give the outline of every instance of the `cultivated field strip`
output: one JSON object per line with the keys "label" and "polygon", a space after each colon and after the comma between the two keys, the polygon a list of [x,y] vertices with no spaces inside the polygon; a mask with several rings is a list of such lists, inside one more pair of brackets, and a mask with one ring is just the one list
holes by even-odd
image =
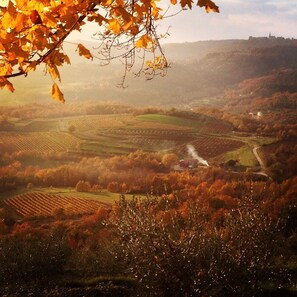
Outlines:
{"label": "cultivated field strip", "polygon": [[69,121],[69,125],[73,125],[77,131],[81,132],[96,129],[100,129],[116,127],[122,127],[136,122],[136,121],[132,115],[126,114],[115,114],[113,115],[107,115],[79,117],[72,119]]}
{"label": "cultivated field strip", "polygon": [[[244,145],[244,143],[240,141],[233,140],[228,138],[212,137],[200,137],[195,140],[196,141],[191,142],[191,146],[192,144],[200,156],[204,158],[210,158],[221,155],[222,154],[239,148]],[[188,150],[186,145],[184,144],[180,146],[176,149],[177,154],[186,155]]]}
{"label": "cultivated field strip", "polygon": [[42,132],[44,133],[34,132],[21,133],[17,132],[0,132],[0,146],[1,150],[10,152],[17,151],[26,151],[47,152],[51,151],[58,152],[64,151],[68,149],[75,150],[79,142],[77,138],[70,134],[61,132]]}
{"label": "cultivated field strip", "polygon": [[98,201],[78,198],[79,197],[71,197],[59,195],[41,193],[39,192],[33,192],[29,193],[26,193],[9,198],[4,201],[5,204],[13,208],[16,212],[25,217],[46,216],[52,216],[59,210],[64,210],[65,213],[71,215],[75,215],[91,213],[95,212],[98,208],[102,207],[107,207],[106,205]]}
{"label": "cultivated field strip", "polygon": [[213,118],[211,119],[209,119],[206,125],[202,127],[203,128],[199,131],[202,133],[206,133],[221,134],[228,134],[232,132],[232,125],[223,121]]}
{"label": "cultivated field strip", "polygon": [[174,139],[175,138],[188,138],[192,137],[195,133],[191,131],[178,130],[166,129],[161,129],[147,128],[143,129],[139,128],[119,128],[117,129],[108,129],[102,130],[97,134],[102,135],[130,135],[128,136],[136,135],[149,137],[150,136],[169,137]]}

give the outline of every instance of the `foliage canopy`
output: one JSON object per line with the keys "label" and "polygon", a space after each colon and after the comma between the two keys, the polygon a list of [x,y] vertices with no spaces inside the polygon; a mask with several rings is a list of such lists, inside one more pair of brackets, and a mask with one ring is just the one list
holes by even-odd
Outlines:
{"label": "foliage canopy", "polygon": [[[45,73],[49,73],[53,81],[52,92],[52,98],[64,102],[64,97],[55,80],[61,81],[58,67],[71,62],[69,58],[63,49],[63,42],[72,31],[79,30],[88,22],[94,22],[98,24],[97,38],[101,41],[100,52],[108,62],[115,57],[111,55],[111,49],[116,46],[119,50],[119,56],[123,58],[126,66],[126,70],[132,69],[135,59],[135,52],[141,52],[146,61],[145,53],[153,53],[153,59],[145,63],[142,68],[146,70],[150,77],[154,76],[156,72],[161,71],[168,66],[167,62],[159,42],[161,37],[156,30],[156,22],[166,17],[166,12],[162,10],[161,5],[165,1],[151,0],[39,0],[28,1],[22,0],[0,1],[0,51],[0,88],[7,87],[12,93],[15,89],[9,79],[16,76],[26,75],[42,63],[45,67]],[[219,12],[218,6],[210,0],[198,0],[197,5],[205,8],[206,12]],[[81,44],[78,44],[77,49],[79,55],[89,59],[93,58],[91,52]],[[193,0],[180,0],[179,4],[182,10],[192,8]],[[170,0],[169,5],[177,5],[177,0]]]}

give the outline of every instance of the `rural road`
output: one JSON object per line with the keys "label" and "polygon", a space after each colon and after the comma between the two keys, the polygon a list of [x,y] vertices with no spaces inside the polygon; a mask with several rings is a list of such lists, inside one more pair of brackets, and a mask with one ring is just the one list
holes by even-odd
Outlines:
{"label": "rural road", "polygon": [[269,177],[265,172],[265,166],[263,161],[260,157],[257,151],[260,147],[261,146],[254,146],[253,151],[253,153],[255,156],[260,165],[261,169],[261,171],[256,174],[267,176],[265,177]]}

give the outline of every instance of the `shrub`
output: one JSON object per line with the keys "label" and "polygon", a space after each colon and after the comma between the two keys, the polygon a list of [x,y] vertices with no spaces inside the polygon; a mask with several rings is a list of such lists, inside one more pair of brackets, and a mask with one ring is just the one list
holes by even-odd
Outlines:
{"label": "shrub", "polygon": [[70,251],[68,246],[64,240],[48,235],[42,237],[29,235],[21,238],[17,236],[6,237],[0,241],[0,283],[8,283],[22,281],[39,281],[50,277],[51,279],[63,272],[63,268]]}

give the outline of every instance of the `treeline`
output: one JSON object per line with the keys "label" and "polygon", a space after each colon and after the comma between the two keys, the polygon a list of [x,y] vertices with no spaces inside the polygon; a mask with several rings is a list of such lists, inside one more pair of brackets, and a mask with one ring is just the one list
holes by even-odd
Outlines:
{"label": "treeline", "polygon": [[0,106],[0,115],[1,119],[9,120],[11,118],[23,119],[50,118],[68,117],[72,116],[89,115],[113,114],[130,113],[134,110],[131,106],[117,103],[111,103],[107,102],[103,103],[98,103],[93,101],[85,102],[81,103],[77,102],[74,103],[68,102],[66,107],[52,103],[38,104],[40,103],[29,104],[18,106]]}
{"label": "treeline", "polygon": [[235,88],[225,92],[224,97],[226,103],[225,107],[227,110],[231,110],[235,108],[239,111],[268,111],[296,110],[297,102],[297,69],[288,68],[286,69],[275,70],[268,75],[250,79],[243,81]]}
{"label": "treeline", "polygon": [[[297,194],[296,181],[296,161],[289,164],[283,162],[284,166],[290,165],[294,177],[290,177],[276,165],[268,167],[276,181],[256,182],[257,176],[252,173],[238,173],[227,171],[217,167],[199,168],[194,171],[175,172],[170,168],[177,163],[178,157],[174,154],[149,153],[141,151],[137,151],[126,156],[118,156],[106,159],[97,158],[84,158],[77,162],[72,162],[52,168],[40,168],[36,166],[23,166],[19,160],[11,160],[4,166],[0,167],[0,188],[2,192],[23,187],[73,187],[79,192],[99,192],[104,189],[120,194],[127,193],[136,195],[141,194],[175,197],[176,195],[184,199],[200,199],[198,203],[205,204],[205,208],[214,210],[219,216],[223,208],[230,209],[237,205],[238,197],[247,191],[248,187],[241,181],[254,181],[260,200],[264,201],[271,209],[278,208],[279,203],[284,207],[292,202],[293,193]],[[277,150],[276,156],[286,157],[286,151],[284,147]]]}
{"label": "treeline", "polygon": [[267,169],[267,173],[275,180],[279,182],[285,179],[293,176],[297,176],[297,137],[293,138],[287,139],[268,145],[263,145],[261,150],[264,154],[264,158]]}
{"label": "treeline", "polygon": [[199,112],[226,122],[231,124],[235,131],[251,133],[255,135],[268,136],[276,137],[281,140],[291,138],[291,137],[295,138],[297,137],[296,110],[289,110],[273,112],[263,112],[260,110],[258,115],[258,112],[232,113],[231,111],[214,108],[199,108]]}
{"label": "treeline", "polygon": [[[53,168],[41,168],[38,166],[23,166],[21,162],[5,153],[5,163],[0,169],[0,182],[2,191],[11,188],[16,188],[25,186],[30,183],[36,186],[43,186],[47,187],[51,186],[62,187],[75,187],[80,180],[88,181],[91,185],[98,184],[105,188],[113,182],[130,184],[131,190],[145,192],[149,189],[149,182],[156,173],[162,172],[166,172],[166,167],[162,162],[162,155],[157,153],[149,153],[138,151],[125,156],[117,156],[105,159],[97,157],[91,158],[83,158],[79,161],[67,163]],[[29,157],[28,152],[26,152],[24,157]],[[59,156],[63,160],[63,153]],[[56,160],[58,156],[53,156]]]}

